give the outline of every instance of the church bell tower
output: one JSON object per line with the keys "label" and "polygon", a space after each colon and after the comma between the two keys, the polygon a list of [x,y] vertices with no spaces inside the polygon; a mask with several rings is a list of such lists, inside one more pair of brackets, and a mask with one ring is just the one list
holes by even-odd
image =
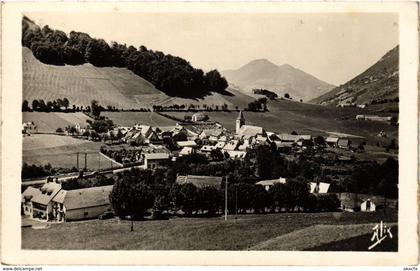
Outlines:
{"label": "church bell tower", "polygon": [[245,119],[243,115],[242,111],[239,111],[239,114],[236,120],[236,134],[238,134],[240,129],[245,123]]}

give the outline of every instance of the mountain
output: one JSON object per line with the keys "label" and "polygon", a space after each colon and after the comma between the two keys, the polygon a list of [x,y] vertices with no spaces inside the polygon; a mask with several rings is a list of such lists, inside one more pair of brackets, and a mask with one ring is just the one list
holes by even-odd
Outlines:
{"label": "mountain", "polygon": [[246,92],[252,93],[252,89],[259,88],[267,89],[276,93],[280,96],[282,96],[287,93],[295,100],[303,99],[304,101],[309,100],[319,96],[334,88],[334,86],[318,79],[313,76],[287,64],[279,66],[265,59],[257,59],[259,60],[254,60],[236,70],[227,70],[221,72],[226,78],[231,85],[234,85],[242,89]]}
{"label": "mountain", "polygon": [[89,63],[78,65],[57,65],[45,64],[35,58],[31,50],[22,46],[23,98],[31,104],[34,99],[42,99],[46,102],[67,97],[72,105],[81,106],[89,106],[92,100],[97,100],[101,105],[105,106],[109,105],[127,109],[145,107],[149,107],[153,105],[188,104],[198,104],[219,105],[228,104],[230,107],[235,106],[246,107],[244,106],[255,99],[230,87],[224,93],[211,92],[207,95],[201,98],[191,98],[171,97],[155,87],[152,83],[137,75],[128,69],[121,67],[97,67]]}
{"label": "mountain", "polygon": [[337,87],[331,91],[311,101],[313,103],[328,105],[353,104],[385,104],[398,101],[399,79],[399,47],[397,46],[388,52],[377,62],[365,71],[343,85]]}

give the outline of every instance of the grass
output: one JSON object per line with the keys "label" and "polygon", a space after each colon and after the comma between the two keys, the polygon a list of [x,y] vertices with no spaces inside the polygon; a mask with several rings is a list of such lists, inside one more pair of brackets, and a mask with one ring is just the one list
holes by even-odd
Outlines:
{"label": "grass", "polygon": [[[330,225],[344,225],[351,227],[355,224],[377,223],[381,220],[387,223],[397,222],[397,214],[387,215],[379,213],[292,213],[257,215],[241,215],[235,220],[231,215],[228,221],[223,221],[223,217],[207,218],[172,218],[168,220],[154,221],[134,221],[135,232],[130,232],[130,221],[121,221],[117,219],[105,220],[93,220],[78,222],[72,222],[60,224],[52,224],[49,229],[42,229],[22,228],[22,249],[93,249],[108,250],[113,249],[142,250],[247,250],[265,241],[309,227],[317,225],[329,225],[332,232],[336,231],[336,227]],[[316,246],[318,244],[308,244],[307,248]]]}
{"label": "grass", "polygon": [[[55,167],[71,168],[77,166],[76,155],[77,152],[87,152],[87,168],[93,170],[97,170],[101,165],[101,168],[110,167],[110,162],[99,155],[100,146],[103,145],[99,142],[93,142],[85,140],[73,138],[68,136],[64,136],[44,134],[34,134],[27,137],[23,137],[23,162],[30,164],[44,165],[49,163]],[[84,155],[79,155],[79,166],[84,167]]]}
{"label": "grass", "polygon": [[34,122],[37,126],[38,132],[43,133],[54,133],[58,127],[64,128],[69,125],[74,125],[78,123],[83,126],[87,125],[85,121],[91,118],[80,112],[72,113],[50,112],[52,113],[38,112],[22,112],[22,118],[23,122]]}
{"label": "grass", "polygon": [[132,126],[135,124],[141,124],[155,126],[166,126],[175,125],[176,122],[153,112],[103,112],[100,114],[112,120],[115,124],[123,126]]}

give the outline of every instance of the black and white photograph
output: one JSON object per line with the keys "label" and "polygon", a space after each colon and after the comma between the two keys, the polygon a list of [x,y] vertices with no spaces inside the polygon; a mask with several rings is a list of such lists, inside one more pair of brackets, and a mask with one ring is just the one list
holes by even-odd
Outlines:
{"label": "black and white photograph", "polygon": [[99,12],[91,9],[84,11],[22,11],[20,19],[21,41],[18,50],[21,55],[21,135],[21,156],[15,157],[20,162],[19,226],[22,251],[93,251],[261,251],[398,253],[403,245],[399,239],[401,223],[400,189],[401,181],[416,184],[416,180],[401,179],[400,150],[404,133],[400,131],[401,62],[401,18],[399,12],[280,12],[260,11],[250,12],[184,11],[178,8],[172,12],[113,11]]}

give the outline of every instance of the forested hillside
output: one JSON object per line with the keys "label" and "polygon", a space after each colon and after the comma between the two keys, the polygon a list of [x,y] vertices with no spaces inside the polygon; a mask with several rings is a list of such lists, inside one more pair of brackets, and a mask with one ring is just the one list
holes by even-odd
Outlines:
{"label": "forested hillside", "polygon": [[89,63],[97,67],[125,67],[151,83],[158,89],[171,96],[188,97],[201,97],[210,92],[223,92],[228,86],[227,82],[216,69],[205,73],[200,69],[194,68],[189,62],[184,59],[157,51],[150,50],[141,45],[137,50],[134,46],[129,46],[115,42],[107,43],[102,39],[95,39],[84,33],[72,31],[68,35],[62,31],[50,29],[47,25],[41,28],[28,18],[23,16],[22,25],[22,45],[28,48],[30,48],[36,58],[45,64],[60,65],[80,65],[85,63]]}

